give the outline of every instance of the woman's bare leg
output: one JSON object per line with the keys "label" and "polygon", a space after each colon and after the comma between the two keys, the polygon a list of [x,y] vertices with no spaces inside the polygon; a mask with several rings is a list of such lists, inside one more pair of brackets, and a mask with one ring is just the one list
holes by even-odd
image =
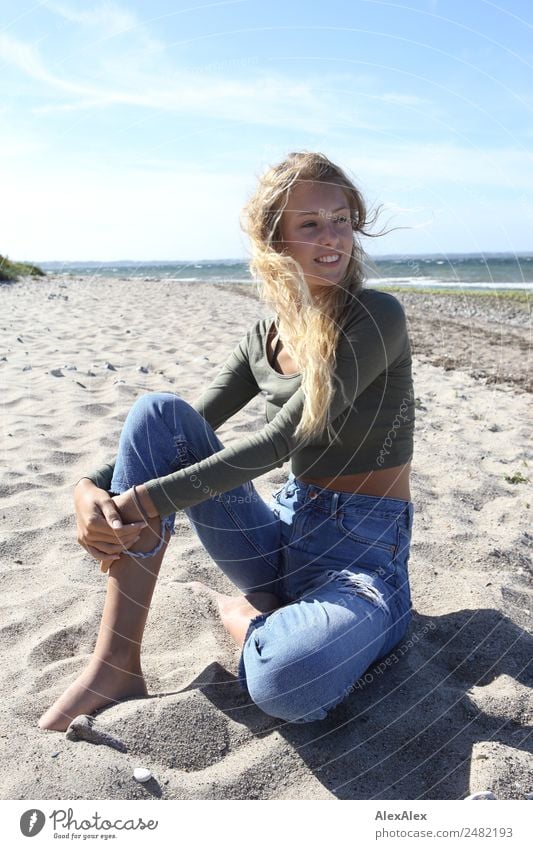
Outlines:
{"label": "woman's bare leg", "polygon": [[270,613],[281,606],[281,602],[277,595],[264,592],[250,593],[235,597],[219,593],[200,582],[193,581],[186,584],[195,592],[208,594],[216,603],[221,620],[225,629],[241,648],[243,645],[251,620],[263,613]]}
{"label": "woman's bare leg", "polygon": [[[160,519],[150,520],[150,525],[142,531],[138,541],[110,567],[103,613],[95,648],[88,665],[79,676],[46,712],[39,721],[39,728],[51,730],[65,730],[75,716],[90,713],[106,705],[126,698],[147,696],[147,691],[141,668],[141,644],[150,604],[160,568],[168,542],[168,535],[160,551],[151,558],[136,560],[130,555],[135,552],[148,552],[157,545],[160,528]],[[120,511],[120,495],[115,500]]]}

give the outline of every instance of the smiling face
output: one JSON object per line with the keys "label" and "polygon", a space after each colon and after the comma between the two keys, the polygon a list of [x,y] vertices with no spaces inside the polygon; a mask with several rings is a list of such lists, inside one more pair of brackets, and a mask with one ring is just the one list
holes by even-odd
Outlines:
{"label": "smiling face", "polygon": [[322,288],[338,285],[343,278],[350,261],[353,243],[353,233],[347,197],[341,188],[332,184],[316,182],[299,182],[291,189],[286,207],[281,217],[280,228],[283,249],[288,253],[301,265],[311,294],[319,292]]}

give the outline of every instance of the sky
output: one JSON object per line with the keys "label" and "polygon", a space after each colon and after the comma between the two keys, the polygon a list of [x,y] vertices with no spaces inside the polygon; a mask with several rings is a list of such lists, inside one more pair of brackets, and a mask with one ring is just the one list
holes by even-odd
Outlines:
{"label": "sky", "polygon": [[525,252],[533,250],[533,4],[527,0],[407,0],[233,0],[214,2],[187,0],[43,0],[0,0],[0,253],[19,260],[48,261],[178,260],[248,258],[248,242],[239,225],[240,212],[260,173],[292,150],[319,150],[350,172],[372,209],[381,204],[380,227],[394,228],[390,234],[364,242],[371,256],[449,253]]}

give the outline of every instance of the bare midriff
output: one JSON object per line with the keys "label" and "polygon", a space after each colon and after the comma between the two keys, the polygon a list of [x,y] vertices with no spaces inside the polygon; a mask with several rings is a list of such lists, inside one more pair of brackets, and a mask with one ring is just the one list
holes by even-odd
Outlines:
{"label": "bare midriff", "polygon": [[[304,484],[311,484],[318,487],[359,494],[400,499],[411,501],[410,478],[411,462],[399,466],[346,475],[315,477],[299,477]],[[267,342],[267,352],[270,365],[281,374],[290,375],[297,373],[297,366],[284,347],[278,345],[279,352],[274,363],[272,357],[279,339],[271,327]]]}
{"label": "bare midriff", "polygon": [[410,501],[410,463],[390,468],[349,475],[342,475],[332,478],[328,476],[319,478],[305,477],[299,477],[302,482],[324,488],[367,495],[400,499]]}

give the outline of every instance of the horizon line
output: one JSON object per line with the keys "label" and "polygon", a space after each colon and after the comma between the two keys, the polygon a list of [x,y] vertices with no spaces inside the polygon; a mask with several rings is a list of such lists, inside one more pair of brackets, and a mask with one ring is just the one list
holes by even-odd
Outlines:
{"label": "horizon line", "polygon": [[[228,263],[249,264],[250,260],[246,258],[225,257],[209,259],[115,259],[101,260],[77,259],[33,260],[27,259],[15,261],[46,265],[69,264],[92,265],[174,265],[179,264],[188,265],[208,263],[212,264],[221,263]],[[533,257],[533,248],[529,250],[507,251],[483,251],[467,252],[455,251],[435,253],[395,253],[367,255],[370,259],[421,259],[467,257],[477,257],[484,258],[506,256],[518,258]]]}

